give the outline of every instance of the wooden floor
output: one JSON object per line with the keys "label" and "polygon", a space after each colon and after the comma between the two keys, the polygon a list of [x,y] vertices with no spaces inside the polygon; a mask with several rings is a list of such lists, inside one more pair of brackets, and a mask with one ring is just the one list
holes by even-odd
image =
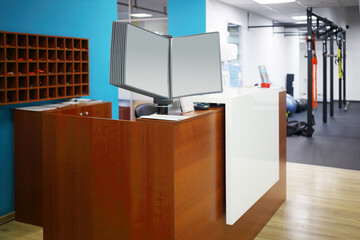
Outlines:
{"label": "wooden floor", "polygon": [[308,240],[334,239],[355,240],[360,240],[360,171],[349,170],[294,163],[287,163],[287,200],[263,229],[255,240],[278,240],[285,239]]}
{"label": "wooden floor", "polygon": [[[256,240],[281,240],[285,239],[304,240],[338,239],[355,240],[360,240],[360,171],[347,170],[341,169],[308,165],[293,163],[287,163],[287,186],[287,200],[277,212],[257,237]],[[0,240],[42,240],[42,228],[13,221],[4,225],[0,226]]]}

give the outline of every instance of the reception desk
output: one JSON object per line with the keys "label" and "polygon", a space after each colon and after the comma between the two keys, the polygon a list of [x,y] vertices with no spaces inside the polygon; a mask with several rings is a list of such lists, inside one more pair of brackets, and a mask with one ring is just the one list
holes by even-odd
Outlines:
{"label": "reception desk", "polygon": [[267,88],[249,87],[247,88],[236,88],[228,89],[222,93],[218,94],[211,94],[192,97],[192,101],[221,104],[225,105],[225,146],[226,156],[225,160],[226,216],[226,223],[232,225],[272,187],[279,179],[279,88]]}
{"label": "reception desk", "polygon": [[[206,111],[198,111],[187,114],[190,118],[176,122],[141,119],[134,121],[111,120],[109,116],[87,115],[75,108],[44,112],[37,116],[41,119],[41,165],[43,226],[45,240],[64,240],[100,239],[123,240],[129,239],[148,240],[156,239],[193,240],[222,240],[253,239],[286,199],[286,142],[285,93],[281,92],[278,96],[278,150],[278,175],[275,183],[231,225],[227,224],[226,180],[227,138],[227,103]],[[28,111],[17,110],[15,117],[19,119]],[[244,198],[251,194],[251,190],[240,193]],[[110,108],[108,103],[100,103],[96,106]],[[244,134],[242,138],[252,138]]]}

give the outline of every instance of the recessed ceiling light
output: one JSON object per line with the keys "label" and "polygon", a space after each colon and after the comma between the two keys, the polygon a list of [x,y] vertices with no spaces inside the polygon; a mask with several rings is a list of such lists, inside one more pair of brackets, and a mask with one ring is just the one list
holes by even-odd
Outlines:
{"label": "recessed ceiling light", "polygon": [[285,3],[294,2],[297,0],[253,0],[256,2],[262,4],[274,4]]}
{"label": "recessed ceiling light", "polygon": [[152,15],[151,14],[143,13],[134,13],[130,15],[133,17],[143,18],[148,17],[152,17]]}
{"label": "recessed ceiling light", "polygon": [[303,20],[307,20],[307,16],[293,16],[292,18],[299,21]]}

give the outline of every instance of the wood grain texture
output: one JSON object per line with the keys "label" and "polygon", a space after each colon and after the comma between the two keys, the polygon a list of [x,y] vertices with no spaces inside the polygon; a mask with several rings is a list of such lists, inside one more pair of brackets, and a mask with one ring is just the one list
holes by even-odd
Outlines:
{"label": "wood grain texture", "polygon": [[0,240],[42,240],[43,238],[43,232],[42,227],[37,226],[23,223],[15,221],[12,221],[0,226]]}
{"label": "wood grain texture", "polygon": [[[357,240],[360,235],[359,221],[360,211],[360,187],[358,183],[360,182],[360,171],[349,170],[293,163],[287,163],[287,200],[280,208],[254,240],[278,240],[287,239],[291,240],[306,239],[313,240],[342,239]],[[13,221],[0,226],[0,240],[43,240],[41,227],[15,222],[17,221]]]}
{"label": "wood grain texture", "polygon": [[180,124],[175,128],[174,163],[174,173],[175,180],[174,184],[175,200],[174,204],[175,212],[175,239],[221,239],[223,232],[223,189],[224,131],[224,112],[221,108],[218,114],[212,114],[196,121]]}
{"label": "wood grain texture", "polygon": [[43,205],[42,194],[42,115],[44,113],[25,111],[15,110],[14,113],[14,190],[15,216],[17,221],[42,226],[42,216],[43,212],[42,207]]}
{"label": "wood grain texture", "polygon": [[[44,168],[55,172],[44,177],[49,185],[45,187],[46,209],[44,231],[44,239],[146,239],[155,239],[155,234],[167,240],[171,235],[171,208],[172,184],[167,175],[172,173],[171,160],[168,153],[171,149],[171,133],[171,129],[152,125],[150,129],[141,123],[127,122],[59,115],[48,115],[45,121],[50,125],[45,131],[49,140],[50,136],[54,139],[45,148],[49,159],[54,159],[53,165],[44,165]],[[68,148],[65,143],[73,141],[78,143],[76,153],[68,152],[68,156],[63,154]],[[83,205],[76,213],[73,208],[74,205]],[[59,184],[64,187],[55,191],[51,189]],[[60,124],[54,128],[50,127],[54,120]],[[65,175],[61,173],[62,169],[70,174]],[[57,143],[57,149],[50,149]],[[83,181],[84,185],[76,184]],[[77,129],[75,133],[70,133]],[[155,175],[159,179],[154,179]]]}
{"label": "wood grain texture", "polygon": [[293,163],[287,163],[287,172],[288,180],[287,189],[288,197],[286,201],[259,234],[255,240],[301,239],[317,240],[330,239],[337,239],[358,240],[360,235],[360,171],[349,170],[326,167]]}
{"label": "wood grain texture", "polygon": [[[199,220],[199,228],[192,228],[191,236],[209,236],[215,232],[219,237],[221,225],[221,212],[217,206],[222,206],[218,202],[221,198],[221,170],[217,164],[221,165],[223,157],[222,134],[223,121],[221,109],[196,114],[192,119],[179,122],[144,120],[134,122],[100,119],[57,114],[44,115],[44,158],[49,160],[44,162],[44,239],[140,239],[185,239],[182,235],[192,224],[186,217],[185,228],[180,221],[175,224],[174,212],[181,216],[191,215],[191,221]],[[194,199],[179,188],[192,183],[192,194],[197,194],[195,186],[200,187],[197,202],[198,207],[193,208]],[[194,146],[189,145],[188,139],[193,140]],[[189,157],[187,162],[183,165],[184,158]],[[176,164],[177,174],[173,173]],[[199,175],[203,169],[205,174]]]}
{"label": "wood grain texture", "polygon": [[1,225],[10,221],[14,220],[15,218],[15,212],[13,212],[15,211],[11,212],[2,216],[0,216],[0,225]]}
{"label": "wood grain texture", "polygon": [[82,113],[82,116],[87,117],[85,116],[92,117],[107,118],[111,118],[111,103],[109,102],[104,102],[102,103],[85,103],[77,104],[77,105],[64,108],[56,109],[57,110],[48,111],[48,113],[64,114],[69,115],[76,115],[80,116],[80,113]]}
{"label": "wood grain texture", "polygon": [[253,239],[276,211],[286,198],[286,151],[285,112],[285,94],[280,93],[280,177],[278,182],[251,208],[232,227],[225,223],[224,122],[224,112],[222,108],[192,113],[192,118],[178,122],[161,121],[141,119],[134,122],[77,116],[79,109],[63,110],[43,115],[43,128],[44,210],[44,240],[69,239],[174,239],[178,240],[205,239]]}
{"label": "wood grain texture", "polygon": [[[43,129],[43,116],[47,113],[64,113],[73,114],[88,111],[90,116],[96,117],[111,118],[111,102],[106,102],[102,103],[85,103],[48,111],[40,112],[17,110],[14,111],[14,176],[15,203],[16,221],[42,226],[43,208],[43,163],[44,159],[42,155],[43,143],[42,133]],[[74,125],[74,132],[76,132],[76,126]],[[71,144],[66,146],[70,148]]]}

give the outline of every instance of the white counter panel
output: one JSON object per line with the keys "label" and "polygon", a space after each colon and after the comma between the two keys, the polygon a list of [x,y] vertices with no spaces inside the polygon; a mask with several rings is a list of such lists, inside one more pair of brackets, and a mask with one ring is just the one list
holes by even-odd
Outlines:
{"label": "white counter panel", "polygon": [[232,225],[259,199],[279,180],[279,89],[271,89],[245,88],[234,91],[217,94],[206,95],[193,97],[193,101],[199,101],[211,103],[225,103],[226,153],[226,223]]}

